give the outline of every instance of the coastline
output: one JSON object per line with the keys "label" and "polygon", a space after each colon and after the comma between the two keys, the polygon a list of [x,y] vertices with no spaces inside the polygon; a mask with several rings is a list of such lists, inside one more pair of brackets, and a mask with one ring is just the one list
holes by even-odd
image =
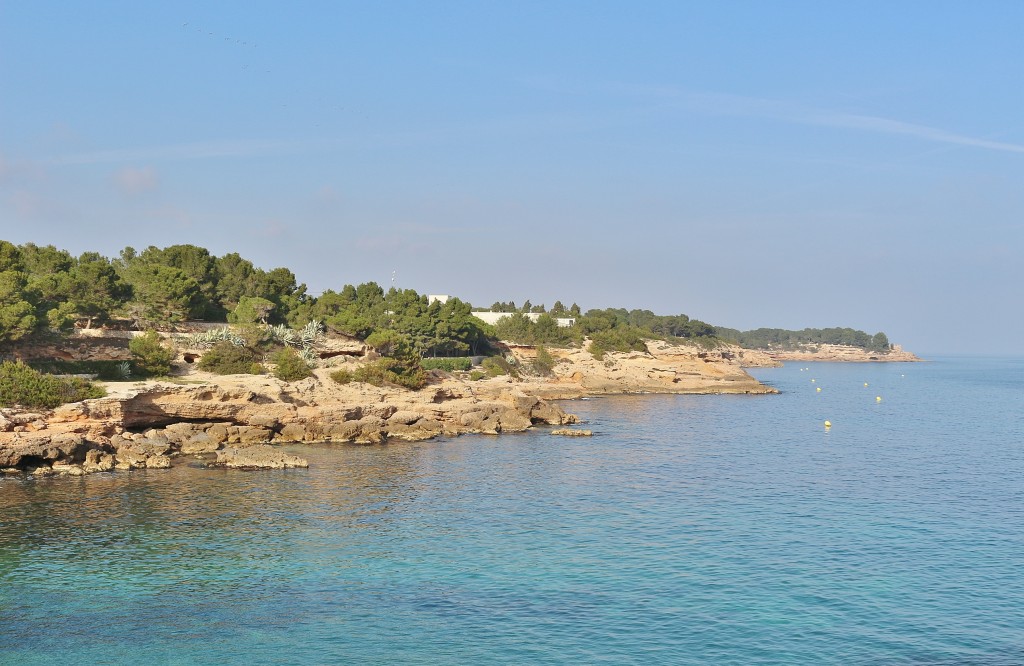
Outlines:
{"label": "coastline", "polygon": [[911,352],[906,351],[899,345],[894,345],[892,349],[887,352],[880,352],[857,347],[843,345],[821,344],[795,350],[768,350],[764,352],[767,356],[776,361],[819,362],[924,362],[924,360]]}
{"label": "coastline", "polygon": [[[306,460],[283,453],[276,444],[324,442],[367,444],[520,431],[539,425],[572,425],[579,421],[549,400],[629,393],[778,393],[745,372],[743,364],[757,359],[736,348],[706,349],[651,341],[646,352],[608,353],[600,361],[582,349],[550,349],[555,362],[550,376],[519,379],[503,376],[477,381],[435,372],[429,385],[420,391],[377,387],[360,383],[339,385],[328,377],[334,366],[317,369],[313,377],[290,384],[266,375],[211,375],[188,365],[185,373],[168,381],[104,383],[108,397],[67,404],[50,411],[0,409],[0,475],[76,475],[115,470],[170,468],[175,458],[192,457],[212,466],[251,468],[306,467]],[[536,349],[514,348],[508,354],[515,364],[529,368],[536,356]]]}
{"label": "coastline", "polygon": [[668,394],[769,394],[779,392],[753,378],[744,368],[780,366],[784,362],[921,362],[920,358],[897,347],[885,355],[853,347],[822,345],[798,351],[749,350],[730,345],[708,348],[650,340],[645,351],[609,352],[598,359],[583,348],[547,348],[554,363],[546,376],[529,373],[538,356],[535,347],[507,345],[505,357],[515,367],[525,369],[521,379],[505,375],[472,382],[465,373],[432,372],[430,384],[418,391],[356,383],[339,385],[328,376],[335,368],[360,361],[343,355],[330,360],[311,377],[291,384],[267,375],[215,375],[199,371],[194,364],[180,363],[181,372],[169,381],[104,382],[107,397],[67,404],[50,411],[0,409],[0,475],[80,475],[102,471],[169,468],[177,458],[193,458],[207,465],[251,469],[276,469],[308,466],[306,460],[283,453],[278,444],[325,442],[372,445],[396,441],[419,441],[438,437],[523,431],[538,425],[563,426],[578,423],[578,419],[550,401],[635,393]]}

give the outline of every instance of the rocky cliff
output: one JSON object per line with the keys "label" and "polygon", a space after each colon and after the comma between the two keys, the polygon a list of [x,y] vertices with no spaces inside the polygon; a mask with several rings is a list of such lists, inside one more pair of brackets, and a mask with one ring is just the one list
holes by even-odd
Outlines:
{"label": "rocky cliff", "polygon": [[[76,474],[113,469],[168,467],[174,455],[205,455],[211,465],[270,467],[304,466],[302,460],[275,452],[266,444],[331,441],[374,444],[392,440],[420,440],[442,435],[520,431],[539,423],[559,425],[574,423],[576,418],[556,406],[513,387],[487,383],[482,387],[446,379],[417,392],[395,389],[382,389],[362,384],[336,385],[323,369],[314,377],[290,385],[270,377],[239,375],[211,378],[199,385],[178,385],[165,383],[111,384],[111,396],[65,405],[53,411],[39,413],[10,410],[0,412],[0,472],[28,471],[42,475],[55,473]],[[258,454],[247,449],[259,445]]]}
{"label": "rocky cliff", "polygon": [[[774,393],[742,370],[747,352],[734,348],[708,349],[651,342],[646,352],[608,353],[601,361],[582,349],[550,349],[556,363],[550,377],[498,377],[476,382],[435,373],[431,384],[419,391],[375,387],[360,383],[340,385],[329,378],[330,368],[317,369],[314,377],[290,384],[267,376],[238,375],[214,376],[188,366],[178,382],[107,383],[108,397],[69,404],[47,413],[0,409],[0,473],[79,474],[104,470],[169,467],[176,456],[199,456],[209,464],[237,467],[302,467],[306,462],[272,445],[297,442],[344,442],[377,444],[392,440],[418,440],[469,433],[493,434],[524,430],[536,424],[571,425],[577,419],[547,400],[627,392],[678,393]],[[526,371],[536,356],[536,349],[510,349],[516,363]]]}

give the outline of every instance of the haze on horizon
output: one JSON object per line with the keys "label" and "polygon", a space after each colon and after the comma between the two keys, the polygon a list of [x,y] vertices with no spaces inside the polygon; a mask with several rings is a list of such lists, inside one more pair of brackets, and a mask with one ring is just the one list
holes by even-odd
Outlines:
{"label": "haze on horizon", "polygon": [[362,3],[59,3],[0,3],[0,239],[115,255],[124,247],[193,243],[220,255],[236,251],[265,268],[288,266],[313,293],[372,280],[429,293],[453,294],[483,307],[497,300],[651,309],[741,329],[846,326],[880,332],[917,353],[958,352],[1024,353],[1024,222],[1024,119],[1022,93],[1024,3],[831,3],[397,2],[375,7]]}

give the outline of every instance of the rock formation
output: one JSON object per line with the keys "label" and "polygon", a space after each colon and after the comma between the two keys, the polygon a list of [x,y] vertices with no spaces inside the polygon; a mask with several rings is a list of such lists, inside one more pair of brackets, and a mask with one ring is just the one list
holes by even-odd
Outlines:
{"label": "rock formation", "polygon": [[[522,386],[528,393],[548,398],[574,398],[591,395],[627,393],[678,393],[682,394],[711,393],[776,393],[775,389],[765,386],[745,372],[744,365],[764,365],[765,359],[757,353],[730,346],[708,349],[697,346],[677,345],[651,339],[646,345],[647,350],[624,353],[608,352],[600,361],[584,348],[547,348],[555,363],[551,377],[538,380],[529,380]],[[521,364],[531,365],[536,356],[536,350],[529,348],[515,348],[510,351]],[[748,355],[758,362],[746,363]],[[768,364],[778,364],[769,360]]]}
{"label": "rock formation", "polygon": [[[600,361],[584,349],[548,349],[555,361],[552,377],[496,378],[474,382],[435,372],[431,384],[419,391],[377,387],[360,383],[340,385],[329,378],[330,368],[317,369],[314,376],[291,384],[263,375],[214,376],[189,366],[179,381],[188,383],[146,382],[106,384],[109,397],[68,404],[47,413],[0,409],[0,473],[81,474],[95,471],[167,468],[177,456],[194,456],[212,465],[246,468],[305,467],[305,461],[286,454],[273,445],[304,442],[344,442],[376,445],[392,440],[411,441],[470,433],[492,434],[525,430],[536,424],[566,425],[578,420],[546,400],[628,392],[683,393],[774,393],[741,369],[748,352],[734,348],[706,349],[651,341],[645,352],[607,353]],[[509,350],[521,368],[531,367],[535,349]],[[348,363],[342,357],[329,363]]]}
{"label": "rock formation", "polygon": [[903,350],[901,346],[895,345],[887,352],[881,352],[858,347],[843,345],[821,344],[817,345],[806,345],[798,349],[790,350],[770,350],[763,352],[767,357],[777,362],[784,361],[809,362],[819,361],[824,362],[919,362],[923,360],[910,352]]}
{"label": "rock formation", "polygon": [[208,459],[209,464],[233,467],[305,467],[305,461],[281,453],[266,445],[295,442],[349,442],[374,445],[391,440],[420,440],[442,435],[520,431],[539,423],[559,425],[576,422],[576,418],[551,404],[512,387],[494,386],[477,396],[472,385],[449,379],[416,392],[400,389],[383,389],[363,384],[337,385],[321,369],[316,376],[291,385],[266,376],[232,375],[195,386],[162,383],[110,384],[111,396],[69,404],[45,413],[4,410],[0,416],[0,472],[26,471],[36,474],[76,474],[113,469],[167,468],[175,456],[188,455]]}

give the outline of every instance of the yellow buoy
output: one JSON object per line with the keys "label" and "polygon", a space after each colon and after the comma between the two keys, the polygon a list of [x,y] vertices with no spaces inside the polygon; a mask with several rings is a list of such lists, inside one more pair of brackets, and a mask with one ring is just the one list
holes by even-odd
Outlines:
{"label": "yellow buoy", "polygon": [[826,420],[824,423],[825,428],[827,429],[831,427],[832,425],[830,421]]}
{"label": "yellow buoy", "polygon": [[881,402],[882,400],[881,396],[876,396],[876,402]]}
{"label": "yellow buoy", "polygon": [[866,381],[864,384],[864,387],[868,387],[869,384]]}
{"label": "yellow buoy", "polygon": [[813,383],[817,381],[816,380],[812,378],[810,381]]}
{"label": "yellow buoy", "polygon": [[816,390],[816,392],[821,392],[822,389],[819,387],[817,387]]}

